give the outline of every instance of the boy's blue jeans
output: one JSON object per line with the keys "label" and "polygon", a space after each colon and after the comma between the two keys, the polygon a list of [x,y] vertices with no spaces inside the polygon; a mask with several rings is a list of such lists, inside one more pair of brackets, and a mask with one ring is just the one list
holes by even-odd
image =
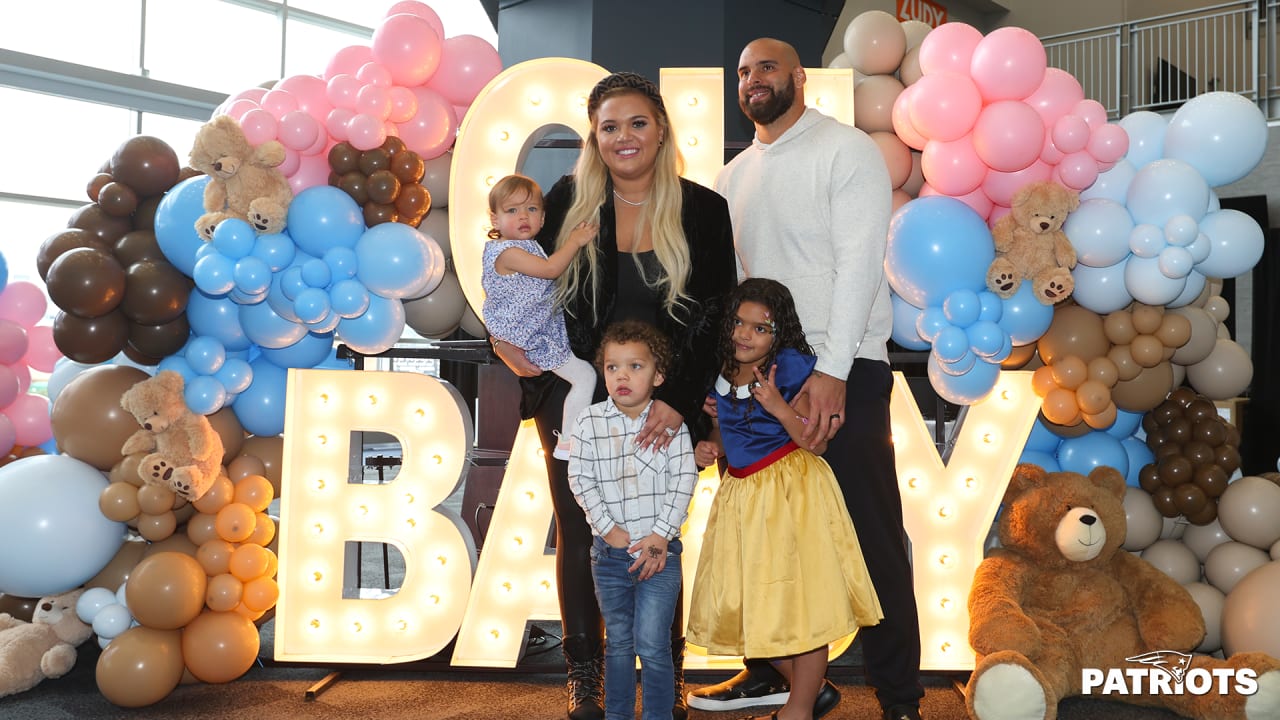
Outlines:
{"label": "boy's blue jeans", "polygon": [[674,668],[671,646],[671,628],[677,603],[682,601],[680,594],[682,575],[680,556],[682,545],[678,539],[669,543],[665,569],[641,583],[637,573],[627,572],[634,560],[625,549],[611,547],[598,536],[593,538],[591,557],[593,580],[606,631],[605,670],[605,704],[606,720],[634,720],[635,696],[635,657],[641,660],[642,720],[670,720],[674,699]]}

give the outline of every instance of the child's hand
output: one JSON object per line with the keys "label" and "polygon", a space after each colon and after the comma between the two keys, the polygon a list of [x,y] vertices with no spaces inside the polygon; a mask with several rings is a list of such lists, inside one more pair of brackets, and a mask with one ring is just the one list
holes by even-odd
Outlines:
{"label": "child's hand", "polygon": [[706,397],[702,408],[703,412],[709,416],[713,421],[718,419],[718,410],[716,398],[714,394],[708,393]]}
{"label": "child's hand", "polygon": [[757,383],[752,387],[751,392],[759,404],[774,417],[781,417],[789,407],[777,387],[775,381],[777,368],[776,364],[771,366],[767,378],[762,374],[759,367],[754,367],[753,371]]}
{"label": "child's hand", "polygon": [[598,224],[594,224],[583,221],[571,231],[569,238],[570,243],[574,244],[578,248],[584,247],[592,242],[595,238],[599,228]]}
{"label": "child's hand", "polygon": [[703,440],[698,443],[694,449],[695,461],[699,468],[711,467],[717,463],[719,457],[723,455],[723,450],[719,444],[710,440]]}
{"label": "child's hand", "polygon": [[629,572],[639,572],[639,581],[645,581],[665,569],[668,540],[664,537],[655,533],[651,534],[629,548],[630,553],[639,553],[639,557],[629,568]]}

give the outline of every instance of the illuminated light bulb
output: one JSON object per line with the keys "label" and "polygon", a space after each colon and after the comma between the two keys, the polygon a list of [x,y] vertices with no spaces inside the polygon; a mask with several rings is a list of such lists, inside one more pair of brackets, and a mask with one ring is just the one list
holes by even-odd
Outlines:
{"label": "illuminated light bulb", "polygon": [[690,96],[688,100],[688,105],[691,107],[696,107],[699,103],[699,98],[696,96]]}
{"label": "illuminated light bulb", "polygon": [[321,582],[323,579],[323,573],[319,571],[315,571],[313,575],[315,582]]}
{"label": "illuminated light bulb", "polygon": [[353,630],[358,633],[362,631],[362,625],[358,620],[353,623]]}
{"label": "illuminated light bulb", "polygon": [[400,619],[397,624],[397,630],[403,631],[407,630],[408,626],[408,622],[404,619]]}
{"label": "illuminated light bulb", "polygon": [[1004,400],[1011,400],[1011,394],[1009,390],[1002,390],[1000,394],[1000,398]]}
{"label": "illuminated light bulb", "polygon": [[952,646],[949,641],[945,641],[940,645],[940,650],[945,653],[949,652]]}
{"label": "illuminated light bulb", "polygon": [[536,449],[536,453],[540,459],[546,458],[545,457],[545,449],[541,448]]}
{"label": "illuminated light bulb", "polygon": [[368,515],[369,511],[369,509],[367,505],[363,505],[358,506],[360,511],[362,515]]}
{"label": "illuminated light bulb", "polygon": [[912,489],[918,489],[919,481],[917,477],[910,477],[907,482],[908,487]]}
{"label": "illuminated light bulb", "polygon": [[965,478],[964,484],[967,489],[972,489],[976,487],[977,483],[976,478],[970,476]]}
{"label": "illuminated light bulb", "polygon": [[519,536],[515,536],[513,540],[515,545],[517,548],[523,546],[524,540]]}
{"label": "illuminated light bulb", "polygon": [[322,478],[316,479],[316,490],[324,490],[326,487],[326,481]]}
{"label": "illuminated light bulb", "polygon": [[699,142],[697,136],[690,136],[687,141],[687,144],[691,147],[697,146]]}
{"label": "illuminated light bulb", "polygon": [[952,602],[950,598],[943,597],[939,603],[940,607],[944,610],[948,610],[952,609]]}
{"label": "illuminated light bulb", "polygon": [[378,401],[377,397],[374,395],[370,394],[368,397],[370,405],[377,405]]}
{"label": "illuminated light bulb", "polygon": [[420,408],[419,408],[414,412],[421,418],[425,418],[426,413],[424,409]]}
{"label": "illuminated light bulb", "polygon": [[313,526],[313,533],[318,535],[323,534],[324,530],[324,526],[320,523],[315,523]]}
{"label": "illuminated light bulb", "polygon": [[327,435],[322,434],[317,436],[317,440],[319,444],[323,445],[327,444],[328,440]]}
{"label": "illuminated light bulb", "polygon": [[551,590],[551,584],[549,580],[543,579],[540,584],[544,590]]}
{"label": "illuminated light bulb", "polygon": [[500,637],[500,631],[496,628],[492,628],[489,632],[492,637],[496,640]]}
{"label": "illuminated light bulb", "polygon": [[411,504],[414,502],[415,498],[412,493],[405,493],[404,498],[405,496],[406,503]]}
{"label": "illuminated light bulb", "polygon": [[442,455],[438,454],[433,454],[432,459],[434,460],[435,464],[439,465],[443,464],[443,459]]}
{"label": "illuminated light bulb", "polygon": [[703,494],[707,495],[711,495],[713,491],[712,492],[712,488],[708,486],[704,486],[701,491]]}
{"label": "illuminated light bulb", "polygon": [[321,626],[320,620],[314,617],[309,624],[311,628],[318,630]]}
{"label": "illuminated light bulb", "polygon": [[326,393],[321,393],[320,395],[320,399],[322,403],[327,404],[329,400],[329,395]]}
{"label": "illuminated light bulb", "polygon": [[588,103],[588,97],[584,95],[578,97],[578,103],[579,107],[586,107]]}
{"label": "illuminated light bulb", "polygon": [[507,581],[502,583],[501,587],[507,592],[509,593],[513,590],[511,582]]}
{"label": "illuminated light bulb", "polygon": [[818,96],[815,100],[815,106],[820,107],[825,107],[825,96]]}
{"label": "illuminated light bulb", "polygon": [[952,512],[951,508],[948,506],[941,506],[938,511],[938,515],[943,518],[948,518],[951,516]]}
{"label": "illuminated light bulb", "polygon": [[534,501],[537,495],[531,490],[526,490],[525,494],[530,501]]}
{"label": "illuminated light bulb", "polygon": [[939,564],[945,567],[950,565],[952,559],[950,555],[943,553],[939,558]]}
{"label": "illuminated light bulb", "polygon": [[486,186],[491,187],[495,184],[496,180],[494,176],[490,175],[485,178],[484,182]]}
{"label": "illuminated light bulb", "polygon": [[534,106],[540,106],[543,100],[541,96],[535,95],[530,95],[529,100],[530,104]]}
{"label": "illuminated light bulb", "polygon": [[507,142],[510,138],[510,133],[505,130],[499,132],[498,136],[498,140],[502,142]]}
{"label": "illuminated light bulb", "polygon": [[442,566],[447,564],[447,560],[446,556],[442,555],[440,555],[436,558]]}
{"label": "illuminated light bulb", "polygon": [[441,600],[440,596],[436,594],[431,594],[429,597],[433,604],[440,604]]}
{"label": "illuminated light bulb", "polygon": [[409,518],[404,522],[412,528],[416,528],[416,520],[413,518]]}

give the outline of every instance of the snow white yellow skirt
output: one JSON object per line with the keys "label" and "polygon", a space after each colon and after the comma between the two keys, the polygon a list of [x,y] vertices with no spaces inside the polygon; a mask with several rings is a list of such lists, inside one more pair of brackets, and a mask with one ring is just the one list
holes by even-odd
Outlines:
{"label": "snow white yellow skirt", "polygon": [[714,654],[766,658],[787,656],[807,652],[846,636],[861,626],[875,625],[884,617],[838,484],[825,460],[791,443],[764,460],[777,459],[762,468],[763,460],[745,471],[732,468],[724,476],[709,514],[691,600],[688,641]]}

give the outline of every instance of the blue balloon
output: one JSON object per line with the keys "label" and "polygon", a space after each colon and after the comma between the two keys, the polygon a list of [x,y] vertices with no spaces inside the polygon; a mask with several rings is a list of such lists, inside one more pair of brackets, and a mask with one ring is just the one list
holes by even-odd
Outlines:
{"label": "blue balloon", "polygon": [[916,322],[916,329],[919,336],[927,342],[931,343],[942,331],[951,326],[941,306],[931,306],[923,309]]}
{"label": "blue balloon", "polygon": [[343,320],[342,316],[332,312],[327,312],[319,321],[306,325],[309,332],[319,334],[333,333],[336,329],[339,323]]}
{"label": "blue balloon", "polygon": [[191,368],[199,375],[214,375],[226,360],[226,351],[222,344],[215,338],[206,336],[197,336],[189,339],[183,354]]}
{"label": "blue balloon", "polygon": [[[367,310],[370,300],[370,295],[366,288],[359,281],[352,279],[344,279],[335,283],[329,291],[329,301],[333,312],[343,318],[351,318],[359,315]],[[895,301],[895,318],[894,339],[898,341],[897,332],[898,321],[896,314],[898,305]],[[916,350],[927,349],[928,345],[926,341],[922,347],[915,347],[907,348]],[[904,307],[912,307],[903,302]],[[914,323],[911,331],[914,336]]]}
{"label": "blue balloon", "polygon": [[1161,271],[1159,258],[1148,258],[1133,256],[1126,261],[1124,275],[1126,288],[1136,301],[1150,305],[1164,306],[1179,297],[1186,285],[1186,278],[1169,278]]}
{"label": "blue balloon", "polygon": [[287,370],[274,365],[261,356],[251,363],[252,373],[252,381],[248,387],[235,398],[232,407],[243,428],[251,434],[262,437],[275,437],[284,431],[284,423],[287,379]]}
{"label": "blue balloon", "polygon": [[[1161,227],[1147,223],[1134,225],[1128,236],[1128,250],[1137,257],[1148,258],[1156,257],[1168,244]],[[1105,265],[1093,265],[1097,267],[1105,267]]]}
{"label": "blue balloon", "polygon": [[1140,487],[1139,476],[1143,467],[1156,461],[1153,453],[1145,442],[1134,437],[1127,437],[1120,441],[1128,457],[1128,471],[1125,475],[1126,485],[1134,487]]}
{"label": "blue balloon", "polygon": [[1169,124],[1165,117],[1152,111],[1138,111],[1125,116],[1117,123],[1128,133],[1129,143],[1125,158],[1134,168],[1140,168],[1165,156],[1164,147],[1165,138]]}
{"label": "blue balloon", "polygon": [[176,372],[183,377],[184,383],[188,383],[201,375],[191,367],[184,355],[172,355],[161,359],[156,368],[156,372],[171,371]]}
{"label": "blue balloon", "polygon": [[216,253],[210,253],[197,260],[194,267],[192,276],[198,289],[210,295],[218,296],[227,295],[235,286],[235,279],[234,275],[235,267],[233,260],[223,255]]}
{"label": "blue balloon", "polygon": [[285,269],[279,276],[279,287],[284,297],[291,301],[295,299],[298,293],[307,288],[308,286],[304,279],[301,266],[296,265]]}
{"label": "blue balloon", "polygon": [[305,327],[282,317],[272,310],[270,303],[261,303],[253,305],[238,305],[240,323],[247,337],[254,343],[264,348],[275,348],[286,347],[298,341],[308,331]]}
{"label": "blue balloon", "polygon": [[200,375],[187,383],[184,389],[184,398],[189,409],[194,413],[201,415],[209,415],[222,408],[227,398],[227,392],[223,385],[214,377],[210,375]]}
{"label": "blue balloon", "polygon": [[1144,413],[1127,411],[1121,409],[1117,409],[1117,417],[1110,427],[1106,428],[1105,432],[1113,437],[1118,438],[1122,440],[1130,437],[1135,434],[1141,423]]}
{"label": "blue balloon", "polygon": [[1063,438],[1050,430],[1045,424],[1042,416],[1035,421],[1025,445],[1026,450],[1033,450],[1055,455]]}
{"label": "blue balloon", "polygon": [[319,363],[316,367],[320,369],[350,370],[354,368],[354,360],[349,358],[344,359],[337,357],[337,349],[335,346],[329,353],[326,359]]}
{"label": "blue balloon", "polygon": [[1129,187],[1126,199],[1126,205],[1135,222],[1152,224],[1162,228],[1169,219],[1177,215],[1187,215],[1195,219],[1203,217],[1207,210],[1209,199],[1209,188],[1204,179],[1194,168],[1182,161],[1171,159],[1162,159],[1147,164],[1138,171]]}
{"label": "blue balloon", "polygon": [[3,253],[0,253],[0,291],[3,291],[7,285],[8,279],[8,266]]}
{"label": "blue balloon", "polygon": [[166,192],[157,207],[154,222],[154,230],[158,245],[168,261],[187,276],[192,276],[197,251],[206,244],[195,229],[195,221],[204,214],[203,200],[204,190],[210,179],[207,175],[199,175],[182,181]]}
{"label": "blue balloon", "polygon": [[997,324],[1009,335],[1013,345],[1026,345],[1040,338],[1047,330],[1052,322],[1053,308],[1038,301],[1030,283],[1023,282],[1011,298],[1004,299],[1002,316]]}
{"label": "blue balloon", "polygon": [[250,363],[240,358],[228,358],[213,376],[222,384],[228,395],[234,396],[244,391],[252,381],[253,375]]}
{"label": "blue balloon", "polygon": [[962,356],[954,361],[943,361],[934,353],[930,356],[938,359],[938,366],[941,371],[949,375],[961,375],[969,372],[978,361],[978,357],[970,351],[966,350]]}
{"label": "blue balloon", "polygon": [[1030,450],[1025,450],[1019,458],[1018,463],[1025,463],[1037,465],[1041,467],[1047,472],[1060,472],[1062,469],[1054,455],[1042,451]]}
{"label": "blue balloon", "polygon": [[960,405],[971,405],[990,393],[999,377],[1000,366],[981,361],[976,362],[968,372],[958,375],[950,375],[942,369],[934,353],[930,353],[928,361],[928,376],[932,386],[945,401]]}
{"label": "blue balloon", "polygon": [[1184,161],[1196,169],[1210,186],[1217,187],[1237,181],[1248,175],[1264,157],[1268,138],[1267,120],[1255,103],[1239,94],[1227,92],[1212,92],[1199,95],[1183,104],[1171,118],[1165,138],[1164,153],[1166,157]]}
{"label": "blue balloon", "polygon": [[245,221],[238,218],[228,218],[219,223],[214,232],[211,244],[218,252],[232,260],[237,260],[247,256],[254,248],[256,236],[252,227]]}
{"label": "blue balloon", "polygon": [[318,334],[310,332],[296,343],[288,347],[275,349],[263,348],[261,356],[276,366],[287,368],[313,368],[327,359],[334,349],[334,337],[333,333]]}
{"label": "blue balloon", "polygon": [[273,276],[271,286],[266,295],[266,301],[277,314],[287,320],[300,323],[301,321],[294,312],[293,305],[293,299],[282,290],[283,273],[277,273]]}
{"label": "blue balloon", "polygon": [[400,300],[371,294],[369,308],[362,314],[353,318],[342,319],[338,322],[336,332],[339,340],[358,352],[364,354],[376,354],[389,349],[400,337],[404,331],[405,317],[403,304]]}
{"label": "blue balloon", "polygon": [[982,307],[978,293],[968,288],[961,288],[949,293],[943,303],[943,310],[950,323],[961,328],[966,328],[978,320]]}
{"label": "blue balloon", "polygon": [[1185,247],[1168,246],[1161,251],[1157,259],[1158,267],[1163,275],[1171,279],[1185,279],[1192,270],[1194,262],[1190,253]]}
{"label": "blue balloon", "polygon": [[1122,261],[1112,266],[1097,269],[1081,263],[1073,269],[1072,274],[1075,285],[1072,296],[1078,304],[1095,313],[1103,315],[1125,308],[1132,303],[1133,299],[1126,286],[1124,272],[1127,261]]}
{"label": "blue balloon", "polygon": [[1011,350],[1012,345],[1008,335],[996,323],[988,321],[977,321],[965,330],[971,348],[976,355],[991,360],[1007,346]]}
{"label": "blue balloon", "polygon": [[[920,336],[916,326],[923,310],[911,305],[895,294],[890,293],[891,304],[893,309],[893,326],[890,337],[899,345],[906,349],[918,351],[929,349],[929,342]],[[338,311],[336,303],[334,311]],[[350,316],[343,312],[343,316]]]}
{"label": "blue balloon", "polygon": [[345,278],[352,278],[356,276],[358,268],[358,260],[355,250],[344,247],[332,248],[326,252],[323,259],[330,269],[335,282]]}
{"label": "blue balloon", "polygon": [[434,270],[428,239],[415,229],[402,223],[382,223],[369,229],[364,233],[355,247],[358,269],[356,277],[373,293],[390,298],[406,298],[421,288],[428,279],[430,272]]}
{"label": "blue balloon", "polygon": [[969,350],[969,340],[964,330],[950,324],[940,332],[933,340],[933,352],[941,363],[947,364],[954,363],[962,359]]}
{"label": "blue balloon", "polygon": [[1057,456],[1059,463],[1063,470],[1088,475],[1095,467],[1108,466],[1113,468],[1125,476],[1129,471],[1128,456],[1120,440],[1101,431],[1092,431],[1077,437],[1064,439],[1060,445]]}
{"label": "blue balloon", "polygon": [[323,321],[331,311],[328,293],[319,287],[310,287],[298,293],[293,305],[295,314],[304,324],[314,324]]}
{"label": "blue balloon", "polygon": [[1206,276],[1193,269],[1186,278],[1186,284],[1182,292],[1178,297],[1166,304],[1166,308],[1174,308],[1186,306],[1196,300],[1200,295],[1207,281]]}
{"label": "blue balloon", "polygon": [[979,313],[978,320],[982,321],[999,322],[1003,314],[1003,303],[1001,298],[994,293],[988,290],[984,290],[978,293],[981,308]]}
{"label": "blue balloon", "polygon": [[327,288],[331,283],[333,275],[328,264],[324,260],[313,258],[301,264],[301,280],[309,288]]}
{"label": "blue balloon", "polygon": [[1094,267],[1107,267],[1123,260],[1130,252],[1130,236],[1134,223],[1126,208],[1118,201],[1099,198],[1082,201],[1079,208],[1068,215],[1062,229],[1075,249],[1080,263]]}
{"label": "blue balloon", "polygon": [[339,188],[323,185],[305,189],[294,197],[289,206],[287,222],[289,233],[298,248],[316,257],[322,257],[327,250],[334,247],[354,247],[365,229],[362,210],[353,198]]}
{"label": "blue balloon", "polygon": [[275,234],[257,236],[251,255],[265,262],[273,272],[277,272],[289,266],[293,260],[296,252],[296,247],[291,236],[283,232]]}
{"label": "blue balloon", "polygon": [[239,315],[240,305],[225,297],[213,297],[197,289],[191,292],[186,310],[188,320],[194,335],[216,337],[228,351],[245,350],[252,344],[240,324]]}
{"label": "blue balloon", "polygon": [[994,243],[985,221],[964,202],[945,196],[930,196],[913,200],[900,207],[890,222],[885,268],[892,290],[917,307],[940,306],[950,293],[959,289],[977,290],[983,288],[988,267],[995,257]]}
{"label": "blue balloon", "polygon": [[1126,159],[1121,159],[1111,169],[1099,174],[1093,185],[1080,192],[1080,200],[1084,201],[1092,199],[1106,199],[1122,204],[1126,201],[1128,188],[1137,172],[1136,166]]}
{"label": "blue balloon", "polygon": [[1210,240],[1210,251],[1207,257],[1196,265],[1196,270],[1207,276],[1221,278],[1231,278],[1241,275],[1254,267],[1261,258],[1265,243],[1265,236],[1260,226],[1251,216],[1234,209],[1226,209],[1207,214],[1200,223],[1200,231]]}
{"label": "blue balloon", "polygon": [[271,284],[272,272],[266,261],[254,256],[248,256],[237,260],[233,273],[236,289],[247,296],[255,296],[267,291]]}

